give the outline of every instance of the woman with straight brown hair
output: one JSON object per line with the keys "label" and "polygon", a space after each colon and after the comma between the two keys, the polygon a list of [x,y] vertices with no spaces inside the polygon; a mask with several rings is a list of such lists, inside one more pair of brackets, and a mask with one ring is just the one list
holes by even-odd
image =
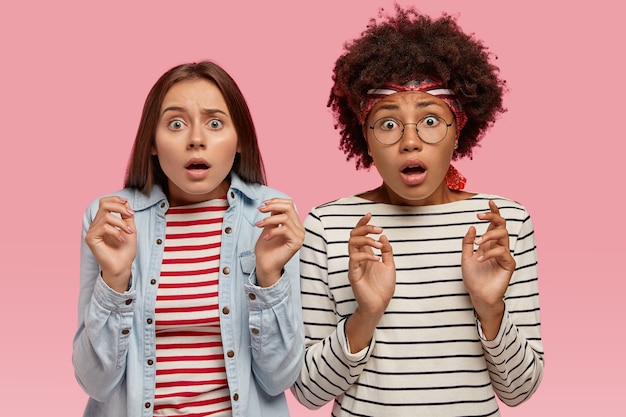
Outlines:
{"label": "woman with straight brown hair", "polygon": [[305,233],[292,201],[286,195],[267,187],[255,130],[247,104],[235,81],[218,65],[207,61],[176,66],[163,74],[148,94],[136,137],[123,190],[93,202],[84,213],[78,329],[74,339],[73,362],[77,380],[90,397],[84,415],[96,417],[177,416],[288,416],[284,392],[296,379],[303,357],[303,334],[299,290],[299,252]]}

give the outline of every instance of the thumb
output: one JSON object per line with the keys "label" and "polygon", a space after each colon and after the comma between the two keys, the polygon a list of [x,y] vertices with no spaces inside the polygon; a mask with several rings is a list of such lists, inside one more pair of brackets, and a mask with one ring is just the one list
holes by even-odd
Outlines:
{"label": "thumb", "polygon": [[474,226],[471,226],[466,234],[463,239],[462,244],[462,258],[465,259],[471,257],[474,253],[474,242],[476,238],[476,230]]}
{"label": "thumb", "polygon": [[379,240],[382,244],[381,250],[381,254],[382,262],[386,265],[393,265],[394,263],[392,247],[388,239],[385,235],[381,235]]}

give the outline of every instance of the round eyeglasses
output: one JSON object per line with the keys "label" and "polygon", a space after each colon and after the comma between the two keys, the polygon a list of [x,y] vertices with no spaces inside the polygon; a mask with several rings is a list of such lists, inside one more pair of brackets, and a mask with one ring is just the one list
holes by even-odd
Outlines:
{"label": "round eyeglasses", "polygon": [[401,140],[404,134],[406,125],[415,125],[416,132],[419,138],[424,142],[430,144],[435,144],[440,142],[446,137],[448,129],[453,123],[446,123],[446,120],[438,116],[430,115],[423,118],[416,123],[405,123],[398,119],[390,117],[386,117],[379,119],[369,128],[373,130],[374,137],[380,143],[384,145],[392,145]]}

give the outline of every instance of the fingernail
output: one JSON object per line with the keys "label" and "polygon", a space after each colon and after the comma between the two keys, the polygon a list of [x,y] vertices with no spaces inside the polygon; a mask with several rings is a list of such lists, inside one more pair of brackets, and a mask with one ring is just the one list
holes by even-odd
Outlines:
{"label": "fingernail", "polygon": [[255,224],[255,226],[259,227],[262,226],[263,222],[263,220],[259,220],[261,221],[257,221]]}
{"label": "fingernail", "polygon": [[484,259],[484,255],[483,257],[482,255],[478,257],[477,260],[478,261],[482,261]]}
{"label": "fingernail", "polygon": [[482,241],[482,237],[478,237],[475,239],[475,243],[477,244],[480,244]]}
{"label": "fingernail", "polygon": [[127,229],[129,233],[134,233],[134,229],[132,227],[128,226]]}
{"label": "fingernail", "polygon": [[128,208],[130,209],[127,209],[127,213],[131,215],[134,215],[135,213],[132,209]]}

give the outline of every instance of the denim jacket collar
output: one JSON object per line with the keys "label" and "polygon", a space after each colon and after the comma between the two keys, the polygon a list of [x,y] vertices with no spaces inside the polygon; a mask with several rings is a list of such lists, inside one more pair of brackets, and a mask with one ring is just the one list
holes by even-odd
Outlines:
{"label": "denim jacket collar", "polygon": [[[164,201],[168,204],[167,198],[160,185],[154,185],[149,194],[145,194],[139,190],[135,190],[133,201],[130,203],[134,210],[138,211],[146,209]],[[255,186],[257,184],[250,184],[244,181],[235,173],[231,171],[230,176],[230,187],[228,197],[229,203],[232,203],[232,197],[230,191],[235,191],[242,194],[245,197],[251,200],[259,199],[259,188]]]}

